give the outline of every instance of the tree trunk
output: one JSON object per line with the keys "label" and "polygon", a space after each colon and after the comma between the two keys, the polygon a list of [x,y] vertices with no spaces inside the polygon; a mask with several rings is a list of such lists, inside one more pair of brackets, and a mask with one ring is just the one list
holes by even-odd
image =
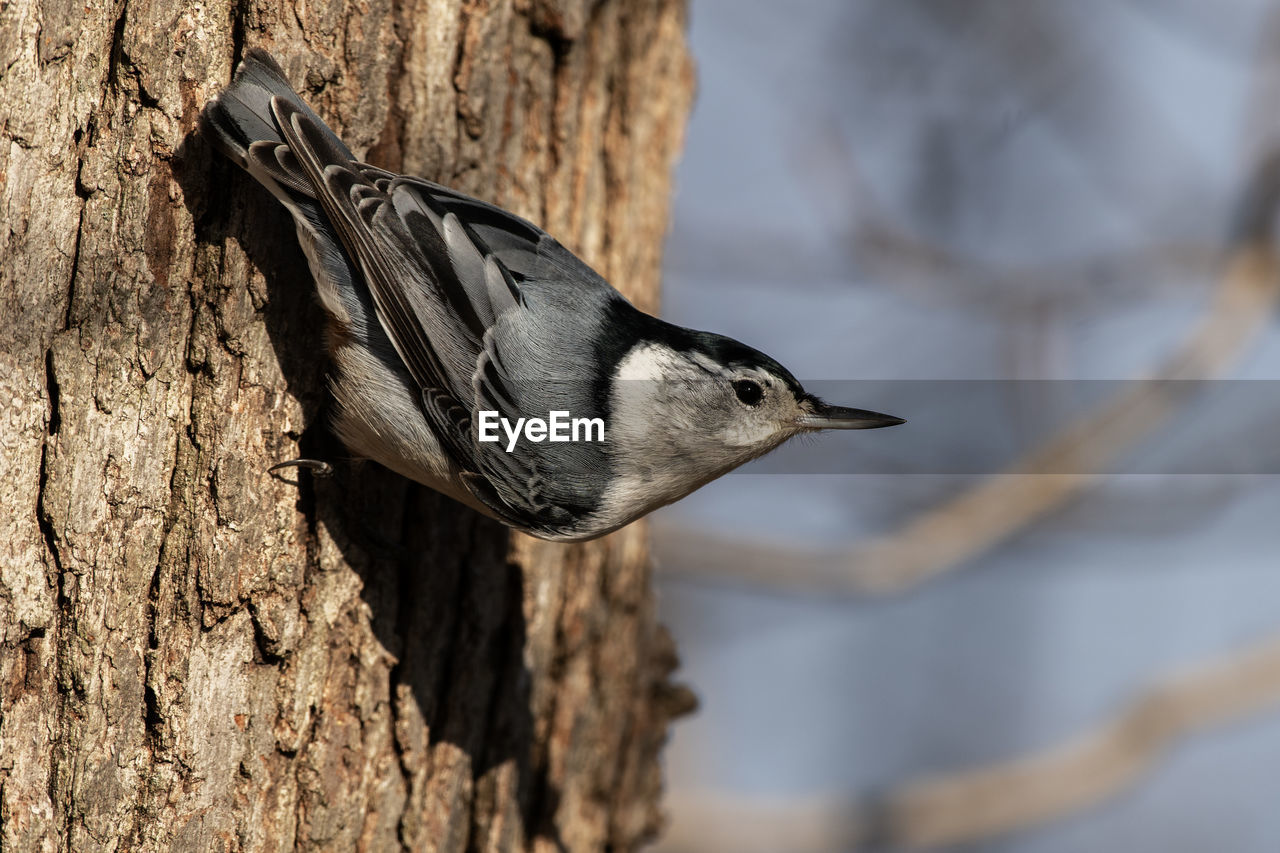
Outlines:
{"label": "tree trunk", "polygon": [[[643,524],[579,547],[531,541],[372,464],[350,461],[326,434],[322,316],[286,211],[193,133],[198,113],[249,44],[271,48],[302,93],[357,152],[376,164],[429,177],[497,202],[544,225],[642,306],[654,308],[670,177],[693,87],[682,0],[299,0],[279,6],[257,0],[170,4],[161,0],[0,0],[0,717],[0,850],[574,850],[634,848],[658,828],[659,752],[670,716],[688,706],[687,692],[668,683],[674,649],[655,619]],[[284,482],[264,473],[272,463],[309,453],[338,461],[335,477]]]}

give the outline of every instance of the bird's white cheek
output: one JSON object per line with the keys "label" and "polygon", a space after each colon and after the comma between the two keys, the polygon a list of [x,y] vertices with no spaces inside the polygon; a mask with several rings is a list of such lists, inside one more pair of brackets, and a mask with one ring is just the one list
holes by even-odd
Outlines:
{"label": "bird's white cheek", "polygon": [[760,422],[735,422],[721,431],[721,439],[725,445],[735,447],[746,447],[760,444],[769,439],[775,433],[772,425]]}

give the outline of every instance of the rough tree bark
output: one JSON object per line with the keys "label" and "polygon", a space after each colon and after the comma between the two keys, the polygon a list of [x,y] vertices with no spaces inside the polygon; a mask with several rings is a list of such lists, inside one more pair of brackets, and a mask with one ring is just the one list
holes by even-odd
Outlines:
{"label": "rough tree bark", "polygon": [[198,112],[249,44],[271,48],[312,105],[369,161],[451,183],[543,223],[644,307],[654,307],[671,171],[692,92],[682,0],[299,0],[279,5],[259,0],[0,0],[0,696],[0,850],[633,849],[658,827],[658,749],[688,693],[668,682],[674,651],[655,619],[642,524],[586,546],[556,546],[520,537],[370,463],[340,462],[335,478],[290,484],[266,476],[269,464],[310,452],[342,455],[325,436],[321,316],[286,214],[192,133]]}

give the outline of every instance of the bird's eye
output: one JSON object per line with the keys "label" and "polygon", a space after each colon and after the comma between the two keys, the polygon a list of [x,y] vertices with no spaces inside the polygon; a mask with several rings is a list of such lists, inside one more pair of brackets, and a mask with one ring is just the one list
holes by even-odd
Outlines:
{"label": "bird's eye", "polygon": [[756,406],[761,400],[763,396],[763,390],[757,382],[750,380],[736,380],[732,384],[735,393],[738,399],[743,403],[749,406]]}

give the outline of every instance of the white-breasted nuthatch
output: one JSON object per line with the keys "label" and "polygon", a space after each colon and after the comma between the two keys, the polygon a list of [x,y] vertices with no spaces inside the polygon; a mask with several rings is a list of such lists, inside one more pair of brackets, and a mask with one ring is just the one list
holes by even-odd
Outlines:
{"label": "white-breasted nuthatch", "polygon": [[[229,86],[207,105],[201,116],[202,133],[262,184],[290,211],[328,318],[336,432],[348,448],[529,534],[551,540],[583,540],[603,535],[685,495],[800,433],[824,429],[867,429],[899,424],[899,418],[822,403],[771,357],[727,337],[678,327],[641,312],[587,265],[536,226],[506,211],[437,184],[363,164],[300,98],[268,52],[250,49]],[[547,426],[525,430],[525,442],[482,440],[479,413],[511,423],[540,414],[603,422],[603,440],[545,441]]]}

